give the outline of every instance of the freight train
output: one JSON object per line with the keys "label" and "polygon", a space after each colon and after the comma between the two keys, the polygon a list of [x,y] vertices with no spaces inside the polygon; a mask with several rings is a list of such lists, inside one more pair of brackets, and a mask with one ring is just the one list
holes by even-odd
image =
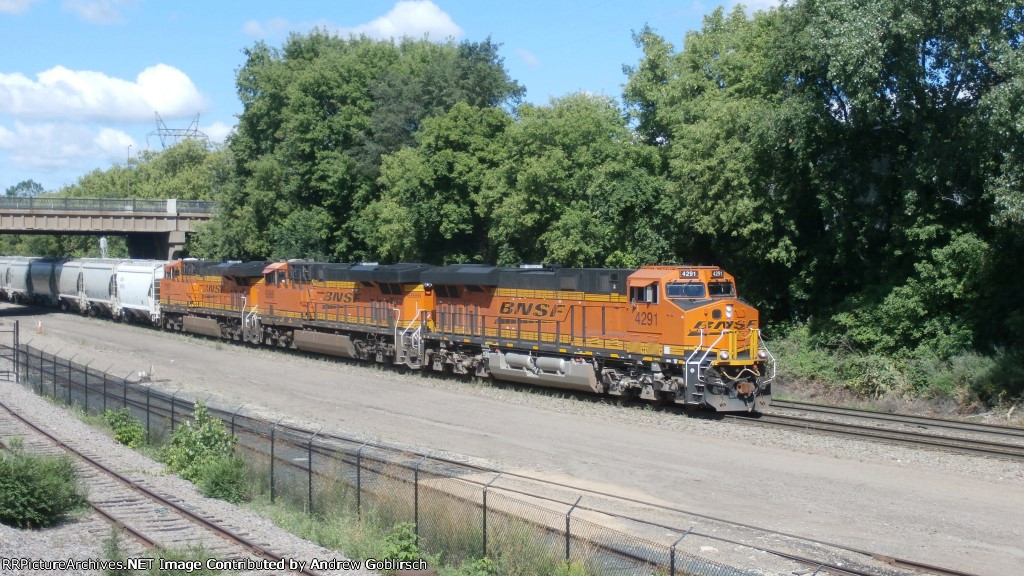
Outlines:
{"label": "freight train", "polygon": [[776,361],[761,337],[758,311],[738,297],[733,276],[715,266],[648,266],[638,269],[586,269],[547,267],[505,268],[472,263],[439,267],[423,264],[343,264],[300,261],[219,262],[189,259],[172,261],[0,257],[0,296],[16,302],[32,302],[213,337],[435,371],[667,403],[710,408],[720,412],[761,411],[769,406]]}

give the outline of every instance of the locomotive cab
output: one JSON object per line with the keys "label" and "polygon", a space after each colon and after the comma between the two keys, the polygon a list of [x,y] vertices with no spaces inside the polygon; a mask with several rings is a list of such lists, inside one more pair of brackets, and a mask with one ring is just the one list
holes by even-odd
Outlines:
{"label": "locomotive cab", "polygon": [[662,364],[669,364],[663,370],[675,374],[676,385],[675,402],[704,405],[721,411],[760,410],[768,406],[774,374],[774,359],[761,340],[757,310],[737,297],[734,278],[718,267],[693,266],[689,267],[645,267],[631,275],[628,281],[630,308],[629,330],[639,337],[656,336],[662,347]]}
{"label": "locomotive cab", "polygon": [[692,268],[680,270],[680,281],[666,285],[667,296],[672,303],[684,312],[682,327],[689,345],[694,346],[687,364],[697,364],[697,386],[703,388],[706,404],[717,409],[735,409],[741,401],[748,410],[766,408],[769,400],[774,372],[774,360],[760,339],[758,311],[737,297],[734,278],[719,268]]}

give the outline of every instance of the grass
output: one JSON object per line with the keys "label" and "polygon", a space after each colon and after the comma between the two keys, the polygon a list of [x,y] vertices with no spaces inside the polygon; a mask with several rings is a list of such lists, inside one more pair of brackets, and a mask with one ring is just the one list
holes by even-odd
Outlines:
{"label": "grass", "polygon": [[[389,546],[394,546],[396,536],[413,518],[410,485],[398,479],[409,475],[408,469],[383,467],[378,473],[364,467],[362,479],[365,488],[362,496],[361,513],[357,513],[355,487],[343,481],[315,480],[314,485],[315,508],[313,515],[308,513],[308,487],[304,477],[280,478],[275,484],[275,500],[271,503],[267,478],[268,463],[263,460],[248,463],[249,484],[262,487],[247,506],[285,530],[356,559],[387,557]],[[482,560],[482,527],[479,508],[448,493],[420,485],[420,527],[417,550],[441,576],[590,576],[602,573],[596,567],[577,562],[566,564],[549,542],[550,538],[527,522],[507,517],[490,528],[489,560]],[[342,477],[341,470],[335,470],[333,476]]]}

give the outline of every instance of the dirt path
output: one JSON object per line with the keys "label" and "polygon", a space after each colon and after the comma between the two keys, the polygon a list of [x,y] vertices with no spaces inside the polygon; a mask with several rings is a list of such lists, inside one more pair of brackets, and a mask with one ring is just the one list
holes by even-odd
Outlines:
{"label": "dirt path", "polygon": [[[637,497],[664,502],[693,511],[978,574],[1024,574],[1024,465],[783,432],[730,423],[532,394],[452,380],[440,380],[388,370],[295,357],[60,314],[42,316],[21,316],[24,341],[99,368],[122,374],[154,367],[157,378],[171,380],[166,385],[201,397],[212,393],[225,403],[257,405],[332,429],[484,459],[498,465]],[[8,323],[16,309],[0,308]],[[44,334],[34,333],[41,318]]]}

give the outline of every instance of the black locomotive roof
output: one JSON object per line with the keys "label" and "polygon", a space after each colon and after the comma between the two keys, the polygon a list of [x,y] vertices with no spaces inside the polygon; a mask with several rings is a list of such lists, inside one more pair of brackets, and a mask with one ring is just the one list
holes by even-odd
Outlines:
{"label": "black locomotive roof", "polygon": [[264,261],[241,262],[233,261],[224,262],[200,260],[182,260],[183,274],[188,275],[257,278],[262,276],[263,270],[268,263]]}
{"label": "black locomotive roof", "polygon": [[502,288],[564,291],[576,291],[594,294],[603,294],[624,293],[627,277],[635,271],[631,269],[556,268],[555,268],[503,268],[501,272],[498,286]]}
{"label": "black locomotive roof", "polygon": [[309,263],[291,263],[292,269],[298,269],[309,266],[311,278],[328,281],[354,281],[404,284],[409,283],[419,283],[421,273],[434,267],[430,265],[417,263],[404,263],[388,265],[366,264]]}
{"label": "black locomotive roof", "polygon": [[213,275],[229,277],[250,278],[257,278],[262,277],[263,271],[269,262],[263,261],[252,261],[250,262],[224,262],[212,266],[208,272],[208,275]]}
{"label": "black locomotive roof", "polygon": [[423,273],[421,281],[439,285],[461,285],[496,286],[499,278],[500,268],[493,266],[481,264],[455,264],[442,267],[438,267]]}
{"label": "black locomotive roof", "polygon": [[601,294],[624,293],[626,279],[635,269],[592,269],[570,268],[505,268],[475,264],[457,264],[434,269],[423,274],[422,281],[438,285],[451,285],[490,286],[517,289],[582,291],[588,293]]}

